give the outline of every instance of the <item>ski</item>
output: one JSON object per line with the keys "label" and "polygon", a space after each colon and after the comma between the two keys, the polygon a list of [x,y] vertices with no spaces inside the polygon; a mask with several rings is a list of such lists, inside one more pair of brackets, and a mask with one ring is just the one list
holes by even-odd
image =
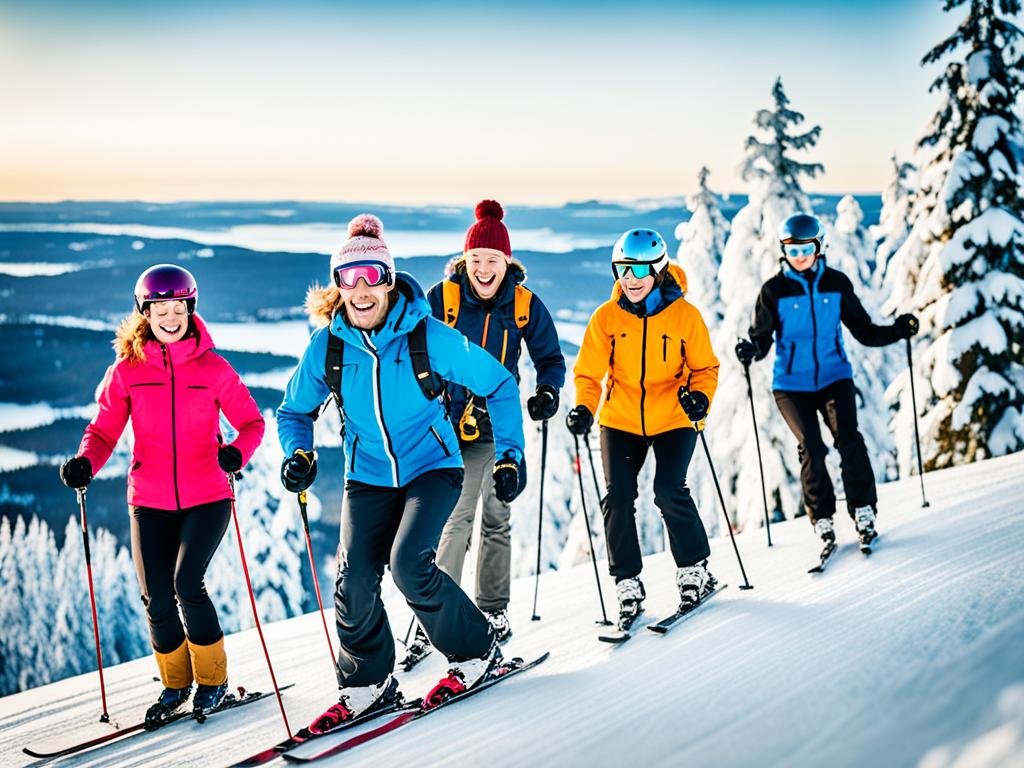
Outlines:
{"label": "ski", "polygon": [[613,644],[620,644],[625,642],[630,639],[631,635],[630,630],[643,613],[643,608],[635,615],[625,618],[620,618],[616,625],[616,628],[602,633],[598,635],[598,640],[602,642]]}
{"label": "ski", "polygon": [[[47,759],[65,756],[87,750],[100,745],[118,740],[135,733],[147,732],[145,720],[129,726],[112,731],[101,736],[54,751],[46,752],[25,747],[22,751],[31,757],[39,759]],[[272,695],[274,692],[248,692],[240,686],[237,697],[234,693],[227,695],[221,704],[207,716],[257,701]],[[171,715],[161,725],[151,730],[160,730],[175,722],[193,718],[193,710],[182,710]],[[282,692],[295,684],[282,685]]]}
{"label": "ski", "polygon": [[822,551],[819,557],[819,563],[808,570],[808,574],[823,573],[827,565],[838,549],[838,545],[834,542],[827,542]]}
{"label": "ski", "polygon": [[700,602],[684,610],[680,610],[660,621],[647,627],[651,631],[655,633],[664,635],[673,627],[693,614],[713,597],[726,588],[728,584],[723,584],[718,586],[712,591],[703,596]]}
{"label": "ski", "polygon": [[419,700],[415,702],[416,708],[399,714],[382,725],[352,737],[340,743],[327,748],[310,756],[297,755],[291,752],[286,752],[281,755],[286,761],[304,763],[339,754],[359,745],[391,732],[403,726],[485,690],[519,673],[535,667],[545,661],[549,657],[550,653],[546,652],[530,662],[525,662],[520,658],[515,658],[506,663],[508,670],[444,701],[440,704],[429,709],[423,709]]}
{"label": "ski", "polygon": [[321,734],[314,734],[303,728],[297,732],[291,737],[231,765],[227,768],[244,768],[261,765],[283,756],[286,752],[310,741],[325,736],[335,735],[344,730],[367,722],[386,715],[399,713],[405,710],[419,708],[419,700],[409,703],[399,700],[389,706],[369,712],[339,725],[331,730]]}

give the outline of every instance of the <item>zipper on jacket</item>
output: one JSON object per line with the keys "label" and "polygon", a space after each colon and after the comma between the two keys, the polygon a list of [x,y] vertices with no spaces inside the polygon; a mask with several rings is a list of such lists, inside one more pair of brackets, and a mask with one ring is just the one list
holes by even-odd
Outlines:
{"label": "zipper on jacket", "polygon": [[794,361],[795,355],[795,350],[796,346],[795,343],[789,343],[789,357],[786,370],[786,374],[788,375],[791,373]]}
{"label": "zipper on jacket", "polygon": [[643,322],[642,344],[641,351],[641,372],[639,382],[641,391],[640,404],[640,414],[642,435],[647,436],[645,422],[645,408],[646,390],[645,386],[646,364],[646,347],[648,323],[648,318],[644,315]]}
{"label": "zipper on jacket", "polygon": [[176,438],[176,420],[175,377],[172,357],[168,353],[166,345],[162,344],[161,347],[165,365],[169,367],[171,382],[171,421],[173,481],[176,503],[179,510],[182,508],[180,498],[178,484]]}
{"label": "zipper on jacket", "polygon": [[483,328],[482,338],[480,346],[486,349],[486,344],[488,333],[489,325],[489,321],[491,316],[491,312],[487,312],[485,316],[485,322]]}
{"label": "zipper on jacket", "polygon": [[808,283],[810,302],[812,325],[812,332],[813,336],[812,343],[812,352],[814,363],[814,389],[818,390],[819,370],[819,364],[816,345],[817,333],[816,313],[814,307],[814,281]]}
{"label": "zipper on jacket", "polygon": [[505,361],[508,342],[508,330],[504,329],[501,355],[500,362],[504,367]]}
{"label": "zipper on jacket", "polygon": [[667,363],[667,342],[669,338],[667,334],[663,334],[662,339],[663,337],[663,362]]}
{"label": "zipper on jacket", "polygon": [[392,468],[392,479],[395,487],[399,487],[399,477],[397,457],[395,455],[391,437],[384,422],[380,372],[380,360],[377,349],[366,331],[361,331],[367,348],[374,360],[374,400],[375,414],[384,439],[384,446]]}
{"label": "zipper on jacket", "polygon": [[441,437],[433,425],[431,425],[429,429],[431,433],[438,442],[447,457],[451,457],[451,453]]}
{"label": "zipper on jacket", "polygon": [[355,467],[357,451],[359,436],[357,435],[354,440],[352,448],[352,454],[350,460],[350,467],[349,471],[354,473]]}

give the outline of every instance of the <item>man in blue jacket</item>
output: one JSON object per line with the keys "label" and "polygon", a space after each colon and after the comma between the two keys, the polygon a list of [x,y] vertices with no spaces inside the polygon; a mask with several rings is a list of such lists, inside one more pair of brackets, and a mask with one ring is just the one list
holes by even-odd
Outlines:
{"label": "man in blue jacket", "polygon": [[821,413],[839,450],[848,511],[856,526],[862,548],[868,548],[877,536],[875,525],[877,497],[874,475],[864,441],[857,427],[856,392],[842,337],[841,322],[865,346],[884,346],[914,335],[919,321],[911,314],[899,315],[891,326],[874,325],[855,293],[848,277],[824,264],[824,227],[814,215],[799,213],[784,220],[779,235],[782,252],[781,271],[763,284],[756,304],[749,339],[736,344],[736,354],[744,366],[767,355],[774,339],[777,346],[773,378],[775,402],[798,441],[804,504],[816,532],[830,549],[835,543],[833,521],[836,499],[825,461],[828,450],[822,439],[817,414]]}
{"label": "man in blue jacket", "polygon": [[[349,224],[349,239],[331,259],[334,287],[311,290],[306,307],[329,326],[314,332],[278,410],[278,432],[285,455],[281,481],[293,493],[307,488],[316,475],[312,415],[331,393],[327,368],[340,368],[340,403],[344,418],[347,467],[335,600],[339,642],[338,671],[341,698],[309,727],[319,733],[394,700],[398,683],[391,678],[395,660],[394,640],[379,593],[385,564],[434,646],[449,656],[449,674],[424,698],[427,705],[447,692],[459,692],[483,680],[502,657],[491,625],[455,581],[436,567],[434,557],[440,533],[461,491],[463,471],[457,440],[440,397],[429,398],[417,375],[435,376],[479,391],[491,410],[498,458],[492,472],[497,495],[508,503],[521,492],[526,482],[522,421],[515,378],[488,354],[433,317],[421,288],[408,274],[395,272],[394,261],[381,238],[382,226],[378,218],[362,214]],[[327,363],[332,335],[341,339],[341,357],[332,367]],[[422,370],[424,344],[430,373]]]}
{"label": "man in blue jacket", "polygon": [[[560,388],[564,385],[566,367],[551,314],[538,297],[522,285],[526,279],[526,269],[514,259],[500,203],[486,199],[475,206],[476,221],[466,232],[463,255],[449,265],[446,278],[427,292],[433,315],[458,331],[474,344],[480,345],[518,379],[518,365],[524,341],[536,371],[536,391],[528,400],[528,413],[535,422],[548,419],[557,414]],[[488,404],[475,387],[449,387],[449,414],[456,427],[466,475],[461,495],[440,539],[436,564],[457,581],[461,581],[465,557],[470,547],[478,501],[482,506],[480,548],[476,570],[476,602],[495,628],[501,643],[512,635],[506,611],[509,602],[511,561],[510,506],[497,495],[489,468],[497,455]],[[403,663],[408,669],[427,651],[427,638],[419,628]]]}

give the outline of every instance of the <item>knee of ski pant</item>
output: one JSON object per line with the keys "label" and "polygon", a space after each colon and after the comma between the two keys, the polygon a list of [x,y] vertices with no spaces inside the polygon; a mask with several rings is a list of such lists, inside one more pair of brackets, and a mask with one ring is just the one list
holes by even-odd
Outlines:
{"label": "knee of ski pant", "polygon": [[159,623],[164,620],[170,617],[178,617],[178,610],[174,592],[168,592],[165,594],[153,594],[145,590],[141,595],[141,599],[145,608],[146,614],[151,624]]}
{"label": "knee of ski pant", "polygon": [[607,517],[608,511],[631,510],[633,507],[638,497],[638,489],[635,483],[630,484],[613,482],[608,485],[606,493],[601,502],[602,507]]}
{"label": "knee of ski pant", "polygon": [[802,462],[807,461],[816,464],[824,461],[828,452],[828,448],[821,439],[813,440],[806,439],[799,444],[798,449],[800,456]]}
{"label": "knee of ski pant", "polygon": [[420,550],[396,544],[392,552],[391,565],[393,580],[407,601],[414,604],[424,602],[430,597],[434,583],[440,576],[440,572],[435,563],[433,552]]}
{"label": "knee of ski pant", "polygon": [[208,599],[203,579],[197,578],[193,575],[188,575],[180,572],[175,574],[174,585],[175,595],[183,607],[204,604]]}
{"label": "knee of ski pant", "polygon": [[378,597],[379,589],[379,579],[375,573],[360,573],[347,568],[339,568],[337,576],[335,595],[335,607],[339,614],[346,619],[346,623],[354,622],[370,613]]}
{"label": "knee of ski pant", "polygon": [[189,640],[188,648],[195,680],[200,684],[207,685],[220,685],[227,681],[227,659],[224,647],[224,640],[223,635],[212,644],[200,645]]}
{"label": "knee of ski pant", "polygon": [[154,656],[159,670],[161,681],[165,688],[172,688],[181,689],[190,686],[193,681],[193,674],[188,644],[187,640],[183,640],[178,647],[167,653],[163,653],[154,648]]}
{"label": "knee of ski pant", "polygon": [[688,502],[691,498],[691,493],[684,477],[666,477],[660,478],[655,476],[653,487],[656,504],[662,509],[667,505],[673,505]]}
{"label": "knee of ski pant", "polygon": [[492,518],[484,516],[481,522],[481,536],[488,538],[501,538],[510,536],[511,527],[510,524],[510,516],[506,514]]}

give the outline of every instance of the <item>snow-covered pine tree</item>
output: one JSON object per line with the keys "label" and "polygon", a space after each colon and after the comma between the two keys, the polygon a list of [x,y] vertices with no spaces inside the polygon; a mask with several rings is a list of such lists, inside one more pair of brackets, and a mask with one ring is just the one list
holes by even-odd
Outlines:
{"label": "snow-covered pine tree", "polygon": [[[891,372],[899,357],[892,347],[863,347],[844,329],[846,349],[851,350],[850,361],[853,367],[853,379],[858,395],[858,423],[870,456],[875,457],[873,465],[879,481],[896,478],[895,446],[888,426],[888,412],[885,399],[885,387],[891,377]],[[846,195],[838,203],[835,221],[826,238],[826,259],[828,265],[846,274],[850,279],[865,309],[874,321],[881,322],[881,298],[873,283],[873,277],[876,272],[874,243],[863,223],[864,215],[859,203],[850,195]],[[832,476],[840,481],[838,454],[832,453],[829,458],[833,471]]]}
{"label": "snow-covered pine tree", "polygon": [[[921,183],[910,236],[894,257],[890,277],[890,307],[919,314],[922,325],[914,364],[925,467],[936,468],[1020,450],[1024,445],[1024,368],[1021,364],[1024,335],[1024,205],[1020,164],[1024,144],[1018,107],[1024,73],[1021,31],[1009,18],[1022,10],[1020,0],[970,0],[968,14],[953,34],[929,51],[922,64],[938,63],[964,49],[963,58],[950,61],[931,87],[942,94],[941,104],[921,142]],[[908,375],[895,380],[888,396],[900,405],[895,422],[901,470],[913,465],[913,432]],[[965,5],[968,0],[946,0],[946,11]]]}
{"label": "snow-covered pine tree", "polygon": [[710,171],[703,166],[698,175],[699,190],[687,198],[687,206],[691,213],[690,219],[677,225],[675,235],[680,242],[676,260],[686,273],[688,285],[686,298],[699,309],[709,327],[715,327],[725,314],[717,284],[718,273],[729,232],[729,222],[722,213],[717,195],[708,188],[707,181]]}
{"label": "snow-covered pine tree", "polygon": [[891,157],[893,175],[882,195],[882,206],[879,223],[869,229],[876,243],[874,285],[879,288],[883,285],[889,262],[908,237],[914,191],[915,166],[909,162],[901,162],[895,154]]}
{"label": "snow-covered pine tree", "polygon": [[[823,172],[822,164],[798,161],[792,154],[810,149],[819,141],[820,125],[800,133],[795,130],[805,119],[803,114],[791,109],[780,78],[772,89],[774,108],[758,110],[754,119],[758,134],[747,139],[742,175],[751,186],[748,204],[735,215],[719,273],[720,297],[727,310],[719,327],[712,330],[714,347],[721,363],[718,388],[708,422],[708,440],[730,511],[740,525],[764,523],[759,471],[744,372],[733,351],[737,339],[747,337],[754,304],[763,281],[779,269],[778,227],[788,216],[799,211],[811,211],[810,203],[801,186],[801,179]],[[802,512],[798,479],[799,467],[793,437],[775,408],[771,395],[771,372],[775,350],[763,361],[750,366],[770,510],[789,517]],[[706,471],[706,462],[695,457],[692,473]],[[701,509],[706,520],[717,519],[718,509]]]}

